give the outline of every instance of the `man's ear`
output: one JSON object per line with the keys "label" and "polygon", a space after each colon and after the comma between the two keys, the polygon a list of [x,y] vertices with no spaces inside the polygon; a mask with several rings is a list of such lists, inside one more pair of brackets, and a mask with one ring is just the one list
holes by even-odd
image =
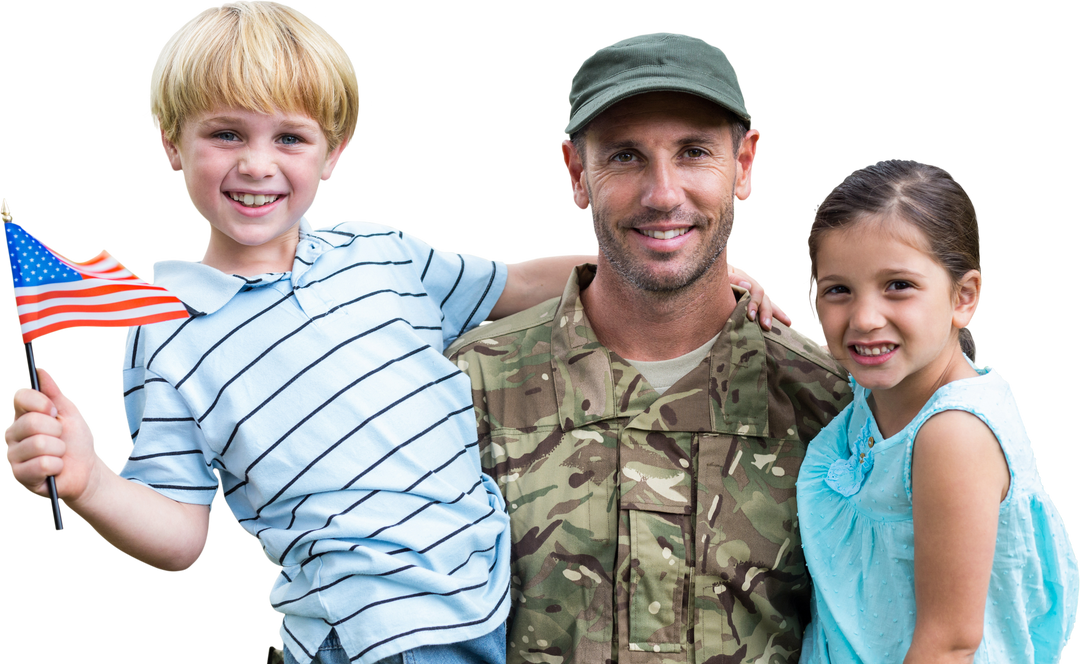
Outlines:
{"label": "man's ear", "polygon": [[583,161],[572,141],[566,139],[562,144],[562,149],[564,160],[570,174],[575,204],[582,209],[587,209],[589,205],[589,195],[585,180],[585,171]]}
{"label": "man's ear", "polygon": [[753,162],[756,154],[756,147],[760,134],[757,130],[751,129],[746,134],[736,155],[737,169],[735,188],[735,195],[741,200],[746,200],[751,192],[751,174]]}
{"label": "man's ear", "polygon": [[959,329],[967,326],[974,314],[977,307],[981,291],[981,273],[977,270],[969,270],[958,283],[956,292],[953,319],[953,326]]}

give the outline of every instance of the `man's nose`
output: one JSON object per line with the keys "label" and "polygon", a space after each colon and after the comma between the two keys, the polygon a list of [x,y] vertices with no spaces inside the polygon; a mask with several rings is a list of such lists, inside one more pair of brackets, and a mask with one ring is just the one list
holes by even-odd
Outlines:
{"label": "man's nose", "polygon": [[660,160],[650,164],[645,176],[646,180],[642,203],[646,207],[662,211],[670,211],[680,206],[685,200],[685,195],[677,166],[665,160]]}

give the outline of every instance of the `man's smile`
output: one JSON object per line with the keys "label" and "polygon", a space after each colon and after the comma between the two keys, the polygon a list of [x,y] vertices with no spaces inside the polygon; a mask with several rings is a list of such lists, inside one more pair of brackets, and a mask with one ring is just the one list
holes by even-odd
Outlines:
{"label": "man's smile", "polygon": [[651,238],[663,240],[671,239],[682,235],[688,232],[691,229],[688,227],[684,227],[680,228],[663,231],[646,229],[636,229],[638,232]]}

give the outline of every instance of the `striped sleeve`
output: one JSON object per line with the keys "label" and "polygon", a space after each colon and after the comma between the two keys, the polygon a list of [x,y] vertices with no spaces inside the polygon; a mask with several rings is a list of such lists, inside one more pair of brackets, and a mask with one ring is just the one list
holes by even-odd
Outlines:
{"label": "striped sleeve", "polygon": [[444,344],[448,345],[460,335],[487,319],[489,314],[501,295],[505,286],[507,273],[505,264],[468,255],[434,250],[424,242],[405,234],[401,234],[401,239],[412,256],[425,290],[442,311]]}
{"label": "striped sleeve", "polygon": [[125,407],[134,447],[121,473],[124,478],[141,483],[178,502],[210,505],[217,490],[218,482],[210,461],[213,455],[197,422],[176,390],[164,379],[145,369],[142,360],[142,352],[137,343],[139,336],[137,327],[129,335],[123,376]]}

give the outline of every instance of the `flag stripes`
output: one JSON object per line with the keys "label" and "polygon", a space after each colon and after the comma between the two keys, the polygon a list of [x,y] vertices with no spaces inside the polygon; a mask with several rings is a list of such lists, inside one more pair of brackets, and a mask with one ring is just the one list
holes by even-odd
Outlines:
{"label": "flag stripes", "polygon": [[105,251],[83,263],[70,261],[42,244],[17,225],[5,222],[5,232],[23,341],[28,342],[53,331],[77,326],[124,327],[189,317],[189,313],[183,303],[163,289],[143,282]]}

